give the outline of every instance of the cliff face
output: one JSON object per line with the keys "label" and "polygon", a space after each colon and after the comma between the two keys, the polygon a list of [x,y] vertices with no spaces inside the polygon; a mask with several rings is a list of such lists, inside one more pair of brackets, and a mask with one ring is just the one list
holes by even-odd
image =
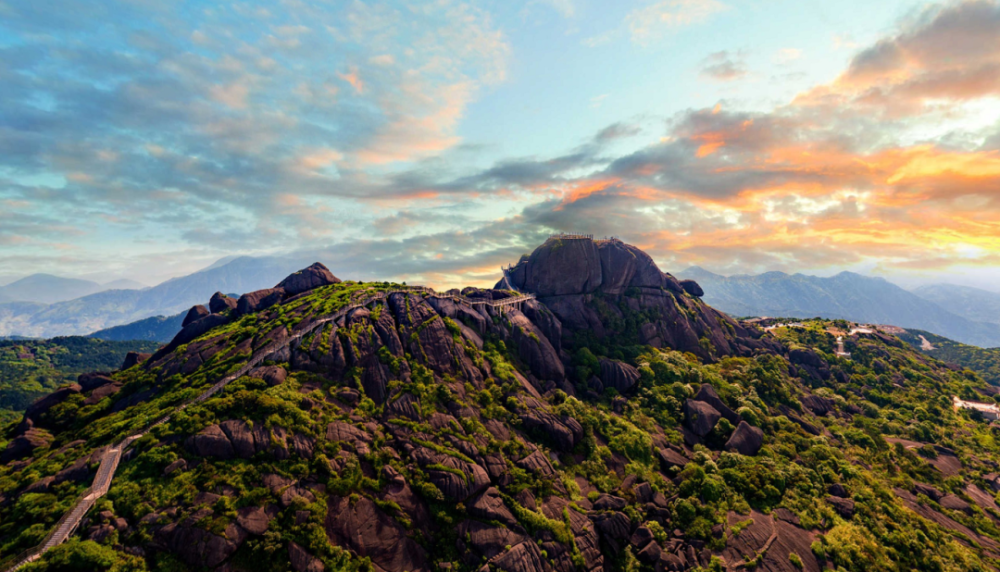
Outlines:
{"label": "cliff face", "polygon": [[574,345],[574,335],[584,344],[592,336],[599,340],[610,337],[620,340],[624,336],[631,343],[677,349],[710,360],[725,356],[748,356],[765,349],[771,349],[756,330],[748,330],[735,321],[705,304],[698,297],[702,290],[692,281],[679,281],[670,274],[661,272],[649,255],[637,248],[617,240],[564,239],[552,238],[538,248],[526,259],[520,261],[508,274],[511,284],[519,290],[536,294],[540,302],[555,314],[564,326],[564,345]]}
{"label": "cliff face", "polygon": [[[973,393],[982,381],[941,367],[888,336],[854,336],[845,342],[857,361],[835,359],[827,323],[779,338],[739,324],[699,301],[697,285],[677,282],[636,248],[620,243],[552,239],[515,268],[508,279],[539,298],[504,307],[516,294],[500,289],[440,293],[392,284],[343,282],[315,265],[270,288],[193,310],[177,338],[152,356],[131,355],[122,371],[88,375],[34,403],[19,423],[6,427],[0,481],[0,559],[34,545],[96,477],[97,467],[126,435],[144,434],[126,446],[106,496],[80,522],[73,540],[44,555],[36,570],[61,570],[67,560],[95,570],[319,570],[551,572],[737,567],[750,560],[765,570],[912,569],[933,558],[949,569],[980,569],[1000,553],[993,524],[968,516],[998,509],[981,487],[1000,486],[990,468],[998,456],[976,436],[982,430],[950,408],[948,395]],[[941,427],[897,423],[897,419],[941,418]],[[942,510],[921,503],[928,490],[940,494]],[[924,443],[936,445],[934,458],[917,455]],[[887,446],[883,434],[899,439],[899,448]],[[918,542],[900,531],[921,531]]]}

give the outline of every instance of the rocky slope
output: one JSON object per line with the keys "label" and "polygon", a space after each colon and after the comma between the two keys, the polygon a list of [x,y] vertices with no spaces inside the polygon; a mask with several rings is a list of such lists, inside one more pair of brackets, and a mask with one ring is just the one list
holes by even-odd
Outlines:
{"label": "rocky slope", "polygon": [[[438,293],[389,284],[343,282],[317,264],[268,289],[233,299],[220,295],[188,312],[178,337],[152,356],[131,356],[119,371],[87,375],[32,404],[20,421],[5,428],[0,471],[0,559],[36,544],[91,480],[104,447],[173,411],[172,418],[129,446],[108,493],[89,513],[72,540],[45,554],[34,570],[199,570],[557,571],[729,569],[822,570],[980,569],[994,567],[1000,556],[1000,512],[991,495],[1000,488],[992,429],[949,407],[952,393],[971,400],[986,385],[974,375],[956,372],[886,335],[855,336],[845,342],[855,361],[836,358],[829,322],[768,334],[732,320],[701,302],[699,286],[662,273],[645,253],[620,242],[551,239],[513,269],[506,282],[538,297],[505,309],[495,305],[518,294],[501,289]],[[248,371],[205,400],[192,401],[217,381]]]}

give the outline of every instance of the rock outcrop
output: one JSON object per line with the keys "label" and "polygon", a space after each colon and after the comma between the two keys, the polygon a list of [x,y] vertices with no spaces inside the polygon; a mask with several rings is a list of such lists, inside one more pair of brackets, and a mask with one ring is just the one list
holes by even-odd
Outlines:
{"label": "rock outcrop", "polygon": [[214,314],[222,313],[230,310],[234,310],[237,306],[237,299],[232,298],[220,292],[216,292],[210,299],[209,308],[210,312]]}
{"label": "rock outcrop", "polygon": [[307,291],[324,286],[341,282],[341,280],[332,274],[328,268],[319,262],[317,262],[312,265],[287,277],[275,287],[281,289],[290,296],[294,296]]}
{"label": "rock outcrop", "polygon": [[204,305],[194,305],[188,312],[182,322],[182,328],[187,326],[210,314],[209,310]]}
{"label": "rock outcrop", "polygon": [[236,310],[236,314],[240,316],[261,311],[271,307],[279,302],[285,297],[286,293],[282,288],[270,288],[247,293],[242,295],[237,302]]}
{"label": "rock outcrop", "polygon": [[600,375],[601,381],[605,389],[609,388],[613,388],[621,394],[627,394],[635,387],[640,378],[640,374],[636,368],[628,364],[615,360],[609,360],[605,359],[600,361]]}
{"label": "rock outcrop", "polygon": [[725,445],[725,450],[736,452],[748,456],[755,456],[763,444],[763,431],[756,427],[751,426],[745,421],[741,421]]}

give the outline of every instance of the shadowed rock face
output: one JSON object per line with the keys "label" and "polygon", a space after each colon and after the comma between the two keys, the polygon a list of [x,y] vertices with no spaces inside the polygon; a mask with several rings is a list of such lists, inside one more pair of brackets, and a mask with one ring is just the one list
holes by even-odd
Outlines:
{"label": "shadowed rock face", "polygon": [[570,240],[550,239],[532,253],[526,264],[527,269],[523,288],[542,296],[557,296],[592,292],[602,285],[601,262],[596,245],[590,240]]}
{"label": "shadowed rock face", "polygon": [[197,321],[206,316],[211,312],[203,305],[196,305],[189,310],[182,322],[182,327],[185,327]]}
{"label": "shadowed rock face", "polygon": [[327,535],[339,544],[348,548],[360,556],[370,558],[379,570],[421,572],[430,571],[426,553],[417,543],[407,536],[404,528],[380,509],[373,501],[363,497],[352,503],[348,498],[333,497],[327,500],[328,508],[325,524]]}
{"label": "shadowed rock face", "polygon": [[237,304],[237,299],[231,298],[220,292],[216,292],[210,300],[209,308],[210,312],[214,314],[221,313],[227,310],[232,310],[236,308]]}
{"label": "shadowed rock face", "polygon": [[306,268],[289,276],[275,287],[284,290],[290,297],[319,287],[341,282],[341,280],[332,274],[328,268],[318,262]]}
{"label": "shadowed rock face", "polygon": [[578,332],[598,337],[619,336],[624,332],[614,330],[605,317],[608,310],[621,315],[623,303],[630,311],[658,317],[640,326],[639,332],[631,332],[635,343],[687,351],[707,360],[728,355],[751,355],[754,351],[768,347],[769,341],[760,339],[760,333],[752,333],[730,318],[705,305],[698,298],[704,293],[694,281],[681,282],[660,270],[650,256],[636,247],[616,240],[596,242],[588,239],[550,239],[515,266],[508,276],[514,287],[538,295],[540,303],[550,310],[561,324],[561,336],[572,336]]}

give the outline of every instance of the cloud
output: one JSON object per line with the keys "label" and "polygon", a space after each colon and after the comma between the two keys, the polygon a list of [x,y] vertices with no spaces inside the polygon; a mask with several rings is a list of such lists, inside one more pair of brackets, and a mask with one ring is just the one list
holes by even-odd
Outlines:
{"label": "cloud", "polygon": [[[9,178],[0,188],[0,199],[25,202],[20,217],[59,221],[101,215],[110,227],[86,233],[89,241],[107,240],[110,233],[168,224],[159,237],[164,249],[188,242],[232,248],[236,236],[246,238],[251,248],[270,248],[287,241],[360,226],[346,217],[334,225],[316,213],[348,212],[352,201],[398,192],[407,196],[417,190],[397,186],[379,170],[415,164],[459,146],[458,122],[479,93],[505,80],[510,48],[488,13],[464,4],[443,2],[400,9],[380,3],[352,3],[336,6],[296,4],[295,10],[278,9],[278,3],[201,13],[196,34],[185,17],[152,3],[130,2],[93,8],[80,0],[57,0],[47,11],[29,4],[9,5],[0,32],[13,40],[0,47],[0,82],[0,172]],[[276,196],[292,191],[303,197],[308,208],[274,210]],[[235,232],[260,220],[256,236]]]}
{"label": "cloud", "polygon": [[716,0],[664,0],[634,10],[626,16],[625,23],[633,43],[645,46],[656,42],[677,28],[701,23],[707,20],[712,16],[728,9],[726,5]]}
{"label": "cloud", "polygon": [[742,52],[733,54],[727,51],[720,51],[711,54],[701,61],[701,66],[700,75],[718,81],[732,81],[740,79],[747,75],[748,71],[744,56]]}
{"label": "cloud", "polygon": [[927,8],[893,35],[877,42],[856,55],[845,72],[832,84],[816,88],[800,97],[800,103],[819,106],[849,106],[861,113],[878,113],[890,119],[926,113],[978,98],[1000,95],[1000,44],[995,39],[1000,36],[1000,3],[988,0],[978,0]]}
{"label": "cloud", "polygon": [[594,137],[595,141],[601,143],[618,139],[633,137],[641,132],[641,128],[637,125],[623,123],[617,122],[606,127],[599,131]]}
{"label": "cloud", "polygon": [[[0,268],[143,269],[152,273],[187,270],[218,253],[288,253],[329,261],[338,275],[366,279],[395,278],[441,286],[494,283],[499,265],[512,261],[554,232],[578,230],[621,237],[649,251],[667,271],[698,263],[726,273],[771,270],[805,271],[866,265],[890,272],[994,263],[1000,245],[1000,126],[968,121],[995,99],[1000,27],[996,2],[955,3],[921,12],[858,52],[838,77],[771,109],[743,110],[731,105],[685,110],[661,123],[612,122],[572,149],[543,156],[506,157],[487,164],[459,137],[461,120],[478,96],[506,78],[510,47],[487,13],[458,3],[422,3],[405,10],[377,3],[354,3],[338,12],[303,3],[295,20],[280,19],[288,11],[251,9],[204,22],[196,50],[186,23],[165,12],[131,3],[124,10],[159,25],[133,31],[97,8],[124,51],[96,40],[91,20],[79,21],[19,3],[10,20],[26,31],[61,30],[45,39],[69,50],[27,40],[0,48]],[[676,28],[705,20],[726,7],[715,2],[659,2],[633,12],[638,42],[647,44]],[[718,52],[703,62],[703,72],[716,80],[747,73],[742,53]],[[58,0],[62,10],[88,15],[79,4]],[[641,130],[663,137],[653,144],[636,137]]]}

